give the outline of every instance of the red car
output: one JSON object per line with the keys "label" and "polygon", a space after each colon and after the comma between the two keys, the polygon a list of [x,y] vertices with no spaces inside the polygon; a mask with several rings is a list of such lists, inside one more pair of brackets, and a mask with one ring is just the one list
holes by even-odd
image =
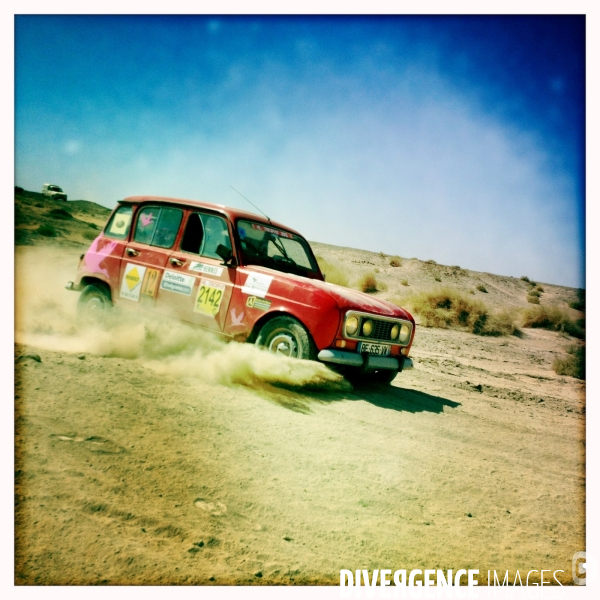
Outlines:
{"label": "red car", "polygon": [[67,289],[82,291],[78,305],[83,313],[102,311],[113,305],[131,305],[195,324],[231,339],[253,343],[277,354],[325,362],[351,378],[390,383],[399,371],[412,367],[412,361],[408,356],[415,332],[414,319],[406,310],[367,294],[326,282],[308,242],[297,232],[283,225],[238,209],[196,201],[144,196],[128,198],[119,202],[103,231],[81,259],[75,282],[69,282]]}

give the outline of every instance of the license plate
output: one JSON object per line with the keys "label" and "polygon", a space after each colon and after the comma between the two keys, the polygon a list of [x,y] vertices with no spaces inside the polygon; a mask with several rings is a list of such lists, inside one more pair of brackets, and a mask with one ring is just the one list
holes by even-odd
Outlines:
{"label": "license plate", "polygon": [[358,351],[360,353],[366,353],[374,355],[384,356],[388,356],[390,354],[391,346],[387,345],[362,342],[359,344]]}

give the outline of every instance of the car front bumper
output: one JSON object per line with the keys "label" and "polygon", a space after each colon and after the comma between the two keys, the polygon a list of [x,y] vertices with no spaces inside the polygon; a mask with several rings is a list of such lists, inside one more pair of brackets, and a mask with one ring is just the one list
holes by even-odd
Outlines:
{"label": "car front bumper", "polygon": [[332,363],[352,367],[360,368],[368,371],[377,370],[394,370],[399,371],[408,370],[413,368],[413,363],[412,359],[408,358],[401,360],[395,357],[387,357],[365,354],[361,354],[345,351],[330,349],[324,349],[319,352],[317,357],[321,362]]}

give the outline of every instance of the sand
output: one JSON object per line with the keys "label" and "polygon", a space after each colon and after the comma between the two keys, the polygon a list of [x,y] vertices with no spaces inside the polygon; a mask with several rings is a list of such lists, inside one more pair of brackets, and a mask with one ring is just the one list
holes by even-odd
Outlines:
{"label": "sand", "polygon": [[[174,322],[164,323],[127,314],[103,329],[82,329],[75,320],[76,294],[61,287],[74,276],[81,247],[47,246],[17,247],[16,416],[16,584],[108,584],[295,585],[339,583],[339,569],[480,569],[479,582],[486,584],[488,570],[523,574],[532,569],[564,570],[556,577],[570,584],[572,554],[585,548],[585,382],[553,373],[552,361],[569,343],[554,332],[527,329],[520,337],[483,338],[467,333],[418,327],[412,353],[416,369],[398,375],[390,388],[355,389],[319,364],[278,360],[248,345],[225,343]],[[344,249],[332,249],[327,259],[344,261]],[[387,276],[401,278],[401,270],[382,267]],[[557,287],[554,293],[568,295],[570,291]],[[502,303],[499,291],[492,302]]]}

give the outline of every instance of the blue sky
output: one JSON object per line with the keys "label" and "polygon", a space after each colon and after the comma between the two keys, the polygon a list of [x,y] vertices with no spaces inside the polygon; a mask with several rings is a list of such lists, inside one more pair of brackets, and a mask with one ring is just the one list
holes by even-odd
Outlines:
{"label": "blue sky", "polygon": [[417,258],[479,270],[578,287],[584,284],[585,19],[571,16],[214,17],[174,16],[17,16],[16,21],[15,124],[16,185],[39,191],[45,181],[61,185],[72,199],[86,198],[110,207],[128,195],[151,194],[193,198],[253,209],[229,187],[236,187],[273,219],[298,229],[311,240]]}

